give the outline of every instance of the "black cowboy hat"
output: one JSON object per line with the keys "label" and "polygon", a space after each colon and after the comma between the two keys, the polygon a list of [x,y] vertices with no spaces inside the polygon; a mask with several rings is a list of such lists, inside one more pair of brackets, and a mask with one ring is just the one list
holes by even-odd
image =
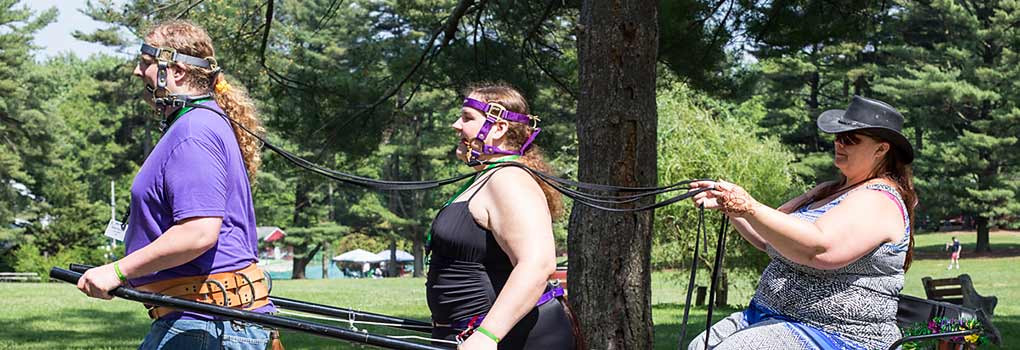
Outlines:
{"label": "black cowboy hat", "polygon": [[828,110],[820,114],[817,120],[818,127],[824,132],[832,134],[858,130],[861,130],[891,144],[899,153],[907,164],[911,163],[914,158],[914,152],[912,146],[902,132],[902,127],[904,120],[903,116],[893,107],[881,101],[855,95],[846,110]]}

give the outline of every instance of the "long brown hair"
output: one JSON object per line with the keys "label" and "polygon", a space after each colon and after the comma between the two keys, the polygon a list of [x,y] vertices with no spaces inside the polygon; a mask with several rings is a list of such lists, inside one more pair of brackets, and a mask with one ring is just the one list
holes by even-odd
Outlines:
{"label": "long brown hair", "polygon": [[[903,267],[904,271],[908,270],[912,262],[914,242],[914,209],[917,203],[917,198],[912,178],[912,168],[910,164],[905,162],[901,153],[894,148],[893,144],[883,140],[877,135],[866,133],[860,133],[880,141],[889,143],[891,148],[862,183],[877,178],[885,179],[893,183],[903,202],[908,216],[909,226],[909,243]],[[822,200],[839,192],[847,190],[847,178],[841,173],[837,180],[831,182],[823,187],[812,196],[806,197],[794,205],[792,211],[812,203]],[[855,188],[858,184],[852,184]]]}
{"label": "long brown hair", "polygon": [[[261,135],[264,131],[259,120],[255,106],[244,87],[235,81],[229,83],[227,88],[215,89],[217,84],[226,83],[227,78],[224,74],[212,70],[184,64],[186,75],[185,82],[191,86],[212,92],[216,102],[229,117],[249,130]],[[171,20],[157,25],[149,30],[145,37],[146,42],[153,46],[163,48],[172,48],[183,54],[202,58],[215,57],[215,52],[210,36],[203,28],[189,21],[183,20]],[[234,123],[230,123],[239,146],[250,180],[253,184],[261,161],[260,149],[261,143],[256,137],[247,133]]]}
{"label": "long brown hair", "polygon": [[[478,96],[480,101],[488,103],[497,103],[514,112],[526,114],[530,113],[527,103],[522,94],[512,87],[503,83],[482,83],[484,84],[473,85],[464,91],[464,96]],[[514,122],[509,122],[503,149],[510,150],[517,150],[526,142],[534,131],[532,125]],[[543,153],[538,146],[531,144],[517,161],[533,169],[550,174],[552,168],[544,159]],[[565,210],[560,193],[549,185],[535,177],[535,180],[540,186],[546,198],[549,209],[554,220],[562,217]]]}

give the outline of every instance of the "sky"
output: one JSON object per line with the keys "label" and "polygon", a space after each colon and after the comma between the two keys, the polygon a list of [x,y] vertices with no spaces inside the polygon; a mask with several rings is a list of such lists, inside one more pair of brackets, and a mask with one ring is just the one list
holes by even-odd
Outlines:
{"label": "sky", "polygon": [[116,49],[75,39],[71,34],[75,30],[80,30],[86,33],[102,27],[102,23],[93,20],[78,10],[85,7],[85,0],[22,0],[18,5],[26,5],[37,13],[53,7],[57,8],[59,12],[57,20],[35,34],[34,44],[43,48],[34,52],[37,62],[61,53],[70,51],[81,57],[88,57],[93,54],[100,53],[119,54]]}

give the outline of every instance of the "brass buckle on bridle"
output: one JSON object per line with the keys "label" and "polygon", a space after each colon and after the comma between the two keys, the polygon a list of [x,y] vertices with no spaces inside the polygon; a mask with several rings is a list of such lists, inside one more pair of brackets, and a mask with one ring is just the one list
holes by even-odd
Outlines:
{"label": "brass buckle on bridle", "polygon": [[489,103],[489,107],[485,113],[487,119],[494,123],[501,121],[507,110],[505,107],[497,103]]}
{"label": "brass buckle on bridle", "polygon": [[469,157],[473,158],[475,153],[475,143],[482,144],[478,149],[477,147],[477,152],[479,155],[484,154],[484,149],[485,145],[484,142],[476,138],[472,138],[474,139],[469,140],[466,146]]}
{"label": "brass buckle on bridle", "polygon": [[210,69],[217,72],[220,70],[218,63],[214,57],[211,56],[203,58],[210,64]]}
{"label": "brass buckle on bridle", "polygon": [[171,62],[175,61],[176,55],[176,50],[172,48],[158,48],[155,58],[160,61]]}

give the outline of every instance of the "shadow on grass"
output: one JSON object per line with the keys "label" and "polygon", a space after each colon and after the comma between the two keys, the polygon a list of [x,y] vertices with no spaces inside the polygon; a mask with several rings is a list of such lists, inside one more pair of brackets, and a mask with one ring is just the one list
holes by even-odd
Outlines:
{"label": "shadow on grass", "polygon": [[[54,349],[63,348],[68,344],[94,344],[94,348],[137,348],[148,331],[150,326],[149,322],[138,322],[136,311],[124,311],[112,312],[88,308],[66,309],[50,315],[22,317],[16,320],[0,320],[0,329],[4,330],[0,345],[12,345]],[[48,326],[36,327],[32,325],[60,322],[65,319],[68,325],[92,324],[101,323],[93,329],[63,328]]]}
{"label": "shadow on grass", "polygon": [[[991,320],[993,324],[999,331],[1002,337],[1002,345],[999,349],[1020,349],[1020,338],[1016,335],[1020,334],[1020,316],[1015,316],[1011,315],[1007,316],[996,315]],[[980,348],[996,348],[993,346],[984,346]]]}
{"label": "shadow on grass", "polygon": [[[679,303],[661,303],[653,305],[653,310],[662,310],[669,313],[667,319],[656,319],[654,327],[654,341],[655,349],[678,349],[678,345],[677,341],[680,335],[682,318],[684,305]],[[695,306],[691,308],[689,316],[686,335],[683,341],[684,349],[699,334],[705,330],[706,326],[707,306]],[[712,317],[713,324],[735,312],[743,309],[737,308],[731,306],[714,308]]]}
{"label": "shadow on grass", "polygon": [[[102,349],[136,349],[150,329],[151,323],[146,320],[140,322],[137,311],[126,311],[112,312],[88,308],[65,309],[48,316],[32,316],[11,320],[0,319],[0,349],[12,348],[39,349],[61,349],[68,348],[69,344],[76,344],[73,348]],[[285,347],[291,349],[370,349],[374,348],[341,340],[322,337],[297,331],[283,330],[281,338]],[[398,330],[385,327],[371,326],[365,327],[359,325],[359,328],[368,329],[371,334],[402,335],[416,335],[428,337],[428,333]],[[36,327],[32,324],[44,324],[62,321],[70,325],[92,324],[101,323],[93,329],[81,329],[84,327],[65,328],[46,326]],[[316,323],[338,327],[348,328],[349,324],[318,320],[307,320]],[[404,315],[392,315],[403,318],[412,318]]]}

